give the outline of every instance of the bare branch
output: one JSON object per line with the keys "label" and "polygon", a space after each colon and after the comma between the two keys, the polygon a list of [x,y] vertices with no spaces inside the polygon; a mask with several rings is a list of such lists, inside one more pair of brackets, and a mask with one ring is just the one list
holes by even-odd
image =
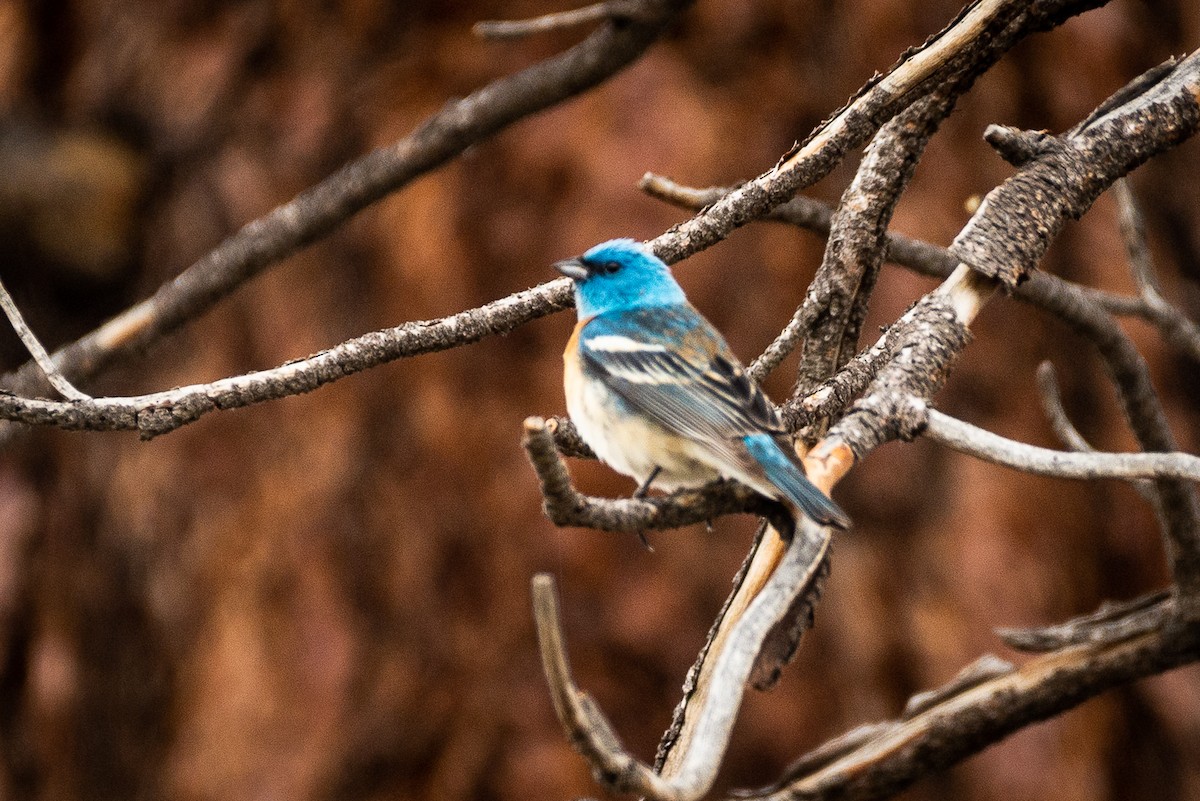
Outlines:
{"label": "bare branch", "polygon": [[830,431],[828,436],[813,452],[822,453],[843,444],[851,449],[858,461],[879,445],[897,438],[909,440],[921,431],[925,424],[925,400],[932,397],[942,386],[953,363],[970,338],[968,326],[993,289],[993,282],[964,268],[954,274],[937,290],[927,295],[897,322],[895,355],[879,372],[864,395]]}
{"label": "bare branch", "polygon": [[1155,273],[1153,262],[1146,239],[1144,218],[1127,181],[1120,181],[1114,188],[1118,205],[1120,226],[1131,269],[1142,303],[1138,313],[1159,328],[1167,342],[1196,362],[1200,364],[1200,327],[1187,318],[1182,312],[1165,299]]}
{"label": "bare branch", "polygon": [[[918,410],[911,409],[910,397],[929,398],[939,388],[954,358],[967,341],[967,327],[996,289],[993,281],[960,264],[938,290],[925,298],[900,322],[899,345],[892,360],[879,371],[866,394],[818,446],[810,456],[830,460],[845,469],[875,446],[895,437],[910,437],[918,431],[923,419]],[[1155,130],[1153,118],[1147,126],[1147,143],[1141,143],[1150,151],[1177,141],[1171,137],[1177,133],[1170,122],[1165,123],[1165,131]],[[744,185],[718,201],[700,216],[712,211],[744,191]],[[735,612],[725,612],[713,636],[715,641],[729,619],[738,619]],[[700,669],[719,651],[715,649],[701,655]],[[669,750],[663,769],[670,769],[677,754]],[[1142,111],[1135,96],[1126,112],[1135,113]],[[1155,145],[1156,137],[1162,138],[1168,144]],[[994,213],[982,207],[976,215]],[[685,697],[684,710],[691,701],[692,697]]]}
{"label": "bare branch", "polygon": [[782,333],[753,366],[765,369],[773,361],[776,365],[798,337],[803,336],[802,353],[792,397],[806,396],[849,360],[856,349],[860,330],[868,309],[870,296],[885,256],[887,227],[900,196],[904,191],[930,138],[953,109],[957,97],[970,86],[970,80],[940,88],[903,111],[886,124],[871,142],[851,184],[843,194],[830,225],[831,233],[823,260],[801,308]]}
{"label": "bare branch", "polygon": [[566,279],[560,279],[483,306],[433,321],[412,322],[390,329],[366,334],[304,359],[296,360],[271,369],[141,396],[100,398],[69,403],[25,399],[0,392],[0,418],[36,425],[47,425],[76,430],[135,430],[147,439],[175,430],[213,411],[236,408],[303,393],[352,374],[400,358],[444,350],[512,330],[520,324],[568,306],[570,297]]}
{"label": "bare branch", "polygon": [[539,478],[546,515],[559,527],[576,526],[611,531],[636,533],[648,530],[680,527],[708,521],[725,514],[751,513],[770,518],[785,531],[791,531],[791,518],[784,507],[735,482],[718,482],[698,490],[682,490],[666,496],[620,499],[603,499],[586,496],[575,490],[557,449],[554,435],[548,422],[537,416],[525,420],[523,444]]}
{"label": "bare branch", "polygon": [[[693,0],[642,0],[640,13],[627,15],[627,24],[602,26],[582,42],[556,56],[491,83],[464,98],[450,102],[407,137],[348,164],[260,219],[252,221],[151,296],[81,339],[53,354],[62,374],[75,379],[89,378],[115,359],[145,347],[205,311],[260,271],[329,233],[359,211],[462,153],[466,148],[517,121],[597,85],[636,59],[654,42],[674,16]],[[41,381],[34,367],[27,366],[14,375],[5,376],[0,385],[19,395],[34,395]],[[546,285],[544,300],[555,306],[553,296],[562,290],[561,284]]]}
{"label": "bare branch", "polygon": [[910,697],[904,707],[901,718],[907,720],[933,708],[954,697],[987,681],[1009,675],[1015,668],[1013,664],[992,654],[985,654],[958,672],[946,685],[919,693]]}
{"label": "bare branch", "polygon": [[1149,72],[1153,79],[1137,79],[1103,104],[1100,111],[1060,137],[1039,134],[1035,152],[1015,175],[990,192],[949,249],[957,258],[1012,288],[1024,281],[1038,264],[1046,248],[1067,220],[1079,218],[1107,187],[1152,156],[1190,137],[1200,126],[1200,52],[1177,63],[1173,61]]}
{"label": "bare branch", "polygon": [[1049,361],[1042,361],[1036,372],[1037,384],[1044,411],[1056,435],[1065,446],[1074,451],[1087,453],[1095,450],[1082,436],[1070,420],[1064,406],[1053,366]]}
{"label": "bare branch", "polygon": [[[571,682],[555,608],[544,599],[535,602],[544,663],[559,716],[572,741],[596,769],[599,780],[615,791],[640,793],[665,801],[694,801],[709,791],[725,752],[747,682],[766,636],[793,607],[796,596],[806,594],[821,576],[830,541],[828,530],[806,519],[801,522],[778,565],[765,584],[710,653],[713,662],[706,679],[692,694],[686,731],[678,741],[687,745],[671,751],[677,758],[667,761],[659,775],[624,752],[601,713]],[[552,585],[545,576],[534,592],[543,595],[552,594]]]}
{"label": "bare branch", "polygon": [[[1129,338],[1106,311],[1081,293],[1071,292],[1065,283],[1047,280],[1048,276],[1038,273],[1027,284],[1028,292],[1037,294],[1039,305],[1057,314],[1073,329],[1095,344],[1118,391],[1123,409],[1140,446],[1148,452],[1171,452],[1179,450],[1158,397],[1152,384],[1146,363]],[[1155,506],[1161,520],[1167,550],[1177,582],[1192,595],[1200,591],[1200,520],[1193,486],[1170,479],[1157,479]]]}
{"label": "bare branch", "polygon": [[1152,258],[1146,238],[1144,218],[1127,180],[1123,179],[1114,183],[1113,192],[1118,208],[1118,217],[1122,238],[1125,244],[1130,269],[1141,298],[1148,305],[1165,304],[1154,268]]}
{"label": "bare branch", "polygon": [[[1140,355],[1109,314],[1084,293],[1032,269],[1066,216],[1080,214],[1104,187],[1147,157],[1177,142],[1200,126],[1200,55],[1195,53],[1165,72],[1153,70],[1158,82],[1133,81],[1144,93],[1117,92],[1122,104],[1105,103],[1105,111],[1050,145],[986,199],[956,241],[959,253],[989,267],[994,274],[1007,269],[1005,280],[1016,286],[1019,277],[1030,279],[1015,294],[1061,316],[1068,324],[1096,343],[1121,391],[1122,402],[1141,446],[1148,451],[1178,451]],[[1173,569],[1187,596],[1200,598],[1200,523],[1193,488],[1162,478],[1158,483]],[[903,410],[888,401],[889,390],[904,385],[906,371],[886,370],[876,377],[872,390],[838,426],[839,436],[858,456],[888,438],[912,432],[912,426],[901,423]],[[1056,205],[1038,213],[1047,215],[1034,236],[1028,223],[1030,197],[1054,193]],[[987,294],[965,290],[954,296],[968,305],[955,310],[972,316]],[[915,342],[909,356],[929,349],[932,341]],[[1102,159],[1104,169],[1087,172],[1088,159]],[[1060,178],[1082,170],[1089,173],[1086,180]],[[1055,191],[1042,185],[1057,180]],[[922,392],[909,392],[916,397],[929,397]],[[945,364],[934,355],[932,365]],[[984,252],[988,248],[999,248],[1000,253]],[[1022,230],[1010,236],[1009,228]]]}
{"label": "bare branch", "polygon": [[1026,444],[1005,438],[930,408],[927,412],[926,425],[922,432],[931,439],[958,451],[1001,465],[1030,473],[1061,478],[1090,480],[1104,478],[1135,479],[1168,477],[1200,482],[1200,458],[1186,453],[1088,453],[1057,451]]}
{"label": "bare branch", "polygon": [[33,358],[35,363],[56,391],[63,397],[69,400],[88,400],[89,396],[75,388],[61,373],[41,343],[28,325],[12,297],[4,285],[0,282],[0,305],[17,335]]}
{"label": "bare branch", "polygon": [[796,433],[802,442],[810,441],[814,432],[806,428],[815,422],[840,417],[856,398],[862,395],[884,366],[891,360],[901,340],[902,328],[894,324],[871,347],[864,350],[852,359],[837,373],[806,397],[801,399],[791,398],[780,407],[781,414],[790,431]]}
{"label": "bare branch", "polygon": [[[974,77],[966,77],[943,87],[904,110],[883,126],[875,137],[831,221],[831,233],[825,255],[801,306],[783,331],[749,369],[758,381],[793,348],[802,335],[805,341],[790,402],[796,402],[840,370],[853,354],[885,251],[887,226],[894,208],[931,136],[953,108],[956,98],[968,88]],[[799,594],[795,599],[796,606],[766,638],[755,667],[753,679],[756,689],[765,690],[772,686],[796,651],[801,636],[810,627],[817,598]],[[829,405],[841,408],[842,397],[836,391],[865,387],[882,361],[856,358],[842,380],[830,388]],[[809,444],[824,434],[830,418],[813,415],[821,404],[810,405],[801,441]]]}
{"label": "bare branch", "polygon": [[921,777],[948,766],[1028,724],[1054,716],[1110,688],[1200,659],[1200,626],[1192,625],[1152,630],[1117,641],[1080,644],[1035,658],[1017,669],[955,693],[910,719],[877,725],[876,733],[852,750],[769,794],[744,794],[739,797],[778,801],[819,801],[825,799],[877,799],[895,794]]}
{"label": "bare branch", "polygon": [[625,751],[607,719],[589,696],[579,690],[572,677],[566,653],[558,599],[553,577],[543,572],[532,579],[533,609],[542,661],[555,709],[571,743],[593,766],[596,780],[618,792],[632,792],[660,801],[689,801],[699,796],[685,794],[664,780],[649,767]]}
{"label": "bare branch", "polygon": [[1011,647],[1028,652],[1046,652],[1084,643],[1112,643],[1163,628],[1169,624],[1172,611],[1171,592],[1161,591],[1123,603],[1105,603],[1096,612],[1059,624],[1038,628],[1019,629],[1009,628],[998,629],[996,633]]}
{"label": "bare branch", "polygon": [[[886,261],[909,269],[919,274],[937,278],[947,278],[959,261],[943,247],[889,230],[886,237]],[[1149,308],[1141,297],[1123,296],[1073,283],[1047,274],[1045,279],[1066,285],[1071,293],[1077,294],[1113,315],[1140,317],[1157,326],[1166,339],[1191,356],[1191,346],[1174,340],[1169,328],[1172,323]],[[711,187],[700,189],[683,186],[664,176],[646,172],[638,186],[651,196],[688,209],[699,210],[731,191],[735,187]],[[819,200],[799,195],[769,212],[763,219],[789,224],[827,237],[831,231],[832,208]],[[1014,297],[1038,306],[1038,294],[1027,292],[1027,284],[1017,287]],[[1181,318],[1185,326],[1195,326],[1172,307],[1172,312]]]}
{"label": "bare branch", "polygon": [[[821,220],[830,236],[823,261],[802,303],[789,322],[747,370],[757,380],[761,381],[804,339],[807,356],[802,359],[795,395],[808,393],[846,360],[842,358],[847,332],[840,329],[843,323],[852,326],[855,340],[862,315],[842,314],[861,296],[863,312],[885,251],[887,225],[894,207],[932,133],[953,105],[953,95],[939,91],[934,97],[923,99],[888,122],[873,139],[852,183],[843,194],[837,210]],[[688,194],[646,176],[641,187],[675,202],[699,200],[698,193]],[[812,343],[823,341],[825,358],[816,359]],[[838,331],[809,331],[823,322],[826,327],[837,326]],[[773,210],[770,216],[775,217],[792,202]],[[860,320],[851,325],[851,317]],[[814,358],[821,364],[810,364]]]}
{"label": "bare branch", "polygon": [[633,0],[609,0],[576,9],[552,13],[524,20],[489,20],[477,22],[471,30],[478,37],[496,40],[515,39],[537,34],[568,29],[603,21],[623,21],[637,18],[645,13],[644,3]]}
{"label": "bare branch", "polygon": [[791,198],[796,192],[825,176],[850,149],[864,145],[889,118],[940,86],[981,74],[1018,42],[1031,33],[1051,28],[1073,15],[1104,4],[1105,0],[1049,0],[1034,4],[1012,0],[980,0],[969,7],[945,29],[929,39],[925,44],[908,52],[886,74],[873,79],[845,107],[817,129],[773,169],[729,192],[698,214],[652,241],[656,253],[670,264],[710,246],[749,221],[760,218]]}

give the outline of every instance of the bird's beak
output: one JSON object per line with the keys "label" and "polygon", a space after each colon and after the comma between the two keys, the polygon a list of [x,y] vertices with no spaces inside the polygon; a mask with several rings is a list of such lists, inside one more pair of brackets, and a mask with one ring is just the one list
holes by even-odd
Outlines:
{"label": "bird's beak", "polygon": [[552,266],[558,271],[564,275],[574,280],[582,280],[588,277],[588,271],[586,267],[579,258],[571,258],[555,262]]}

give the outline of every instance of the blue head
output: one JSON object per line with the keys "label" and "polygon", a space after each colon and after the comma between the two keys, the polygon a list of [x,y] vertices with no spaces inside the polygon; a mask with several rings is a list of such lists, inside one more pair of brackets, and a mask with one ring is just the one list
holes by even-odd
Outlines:
{"label": "blue head", "polygon": [[555,268],[574,280],[576,307],[581,320],[606,312],[675,305],[686,303],[684,293],[671,274],[669,267],[642,244],[631,239],[615,239],[593,246],[580,257],[557,262]]}

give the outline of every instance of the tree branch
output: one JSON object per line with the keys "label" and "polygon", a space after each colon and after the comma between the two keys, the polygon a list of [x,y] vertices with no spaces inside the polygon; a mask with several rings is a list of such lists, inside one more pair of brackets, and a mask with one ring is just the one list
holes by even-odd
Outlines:
{"label": "tree branch", "polygon": [[582,495],[572,486],[568,472],[560,457],[554,433],[549,422],[537,417],[525,419],[523,445],[539,479],[544,511],[553,523],[559,527],[579,526],[608,531],[638,533],[649,530],[681,527],[711,520],[726,514],[751,513],[771,519],[782,531],[791,532],[791,518],[785,507],[735,482],[721,481],[697,490],[683,490],[664,496],[621,499],[603,499]]}
{"label": "tree branch", "polygon": [[[598,85],[641,55],[692,0],[642,0],[640,13],[627,15],[621,25],[606,25],[563,53],[491,83],[462,99],[451,101],[408,136],[348,164],[263,217],[249,223],[148,298],[81,339],[55,352],[54,360],[62,374],[78,380],[89,378],[114,360],[145,347],[205,311],[263,269],[323,237],[359,211],[462,153],[465,149],[517,121]],[[0,385],[18,395],[34,395],[42,385],[35,367],[28,365],[0,380]],[[562,285],[557,282],[543,289],[551,306]]]}
{"label": "tree branch", "polygon": [[38,368],[56,391],[63,397],[69,400],[86,400],[90,397],[76,388],[62,374],[39,340],[30,328],[6,287],[0,282],[0,306],[15,332],[30,354]]}
{"label": "tree branch", "polygon": [[1165,299],[1155,273],[1153,262],[1146,239],[1144,218],[1127,181],[1121,180],[1114,187],[1119,213],[1120,226],[1134,280],[1138,288],[1141,305],[1135,312],[1157,326],[1168,344],[1176,348],[1200,365],[1200,327],[1187,318],[1182,312]]}
{"label": "tree branch", "polygon": [[[1011,288],[1026,280],[1067,219],[1078,219],[1105,189],[1152,156],[1189,138],[1200,126],[1200,55],[1194,54],[1180,62],[1169,61],[1108,99],[1093,115],[1062,136],[1037,135],[1037,143],[1016,174],[990,193],[948,249],[956,258]],[[988,130],[994,140],[997,130],[995,125]]]}
{"label": "tree branch", "polygon": [[892,796],[930,772],[943,769],[1026,725],[1059,714],[1108,689],[1200,659],[1200,627],[1194,624],[1147,631],[1118,641],[1079,644],[1038,657],[1016,669],[957,692],[911,718],[876,725],[860,743],[815,770],[769,793],[748,793],[738,797],[762,801],[820,801],[824,799],[876,799]]}
{"label": "tree branch", "polygon": [[1088,480],[1106,478],[1126,479],[1175,478],[1191,481],[1200,481],[1200,457],[1185,453],[1088,453],[1057,451],[1014,441],[1000,436],[930,408],[926,410],[926,424],[921,433],[931,439],[955,450],[997,464],[1034,474],[1062,478]]}
{"label": "tree branch", "polygon": [[[872,291],[885,256],[887,228],[896,205],[928,143],[972,81],[968,80],[937,90],[893,118],[871,142],[851,184],[844,193],[830,224],[830,236],[823,260],[802,306],[783,333],[803,338],[802,352],[792,396],[793,400],[808,395],[849,360],[855,350]],[[825,432],[818,430],[809,443]]]}
{"label": "tree branch", "polygon": [[651,243],[656,253],[670,264],[712,245],[751,220],[759,219],[803,189],[828,174],[850,149],[862,146],[894,115],[943,85],[981,74],[1028,34],[1052,28],[1069,17],[1104,4],[1107,0],[1043,0],[1033,3],[1016,0],[978,0],[968,6],[951,24],[919,47],[906,52],[886,74],[872,79],[847,105],[819,127],[773,169],[729,192],[697,215],[656,238]]}
{"label": "tree branch", "polygon": [[134,397],[110,397],[71,402],[23,399],[0,391],[0,418],[36,425],[46,425],[75,430],[137,430],[145,440],[174,430],[213,411],[236,408],[303,393],[352,374],[400,358],[444,350],[480,340],[487,336],[505,333],[530,320],[569,306],[570,298],[566,279],[560,279],[483,306],[433,321],[410,322],[391,329],[369,333],[312,356],[270,369],[210,382]]}
{"label": "tree branch", "polygon": [[821,578],[830,541],[828,530],[804,518],[774,572],[710,654],[713,662],[709,680],[699,685],[692,696],[686,738],[689,748],[671,751],[680,756],[659,773],[625,753],[600,710],[571,681],[549,576],[534,578],[535,610],[544,665],[557,712],[571,742],[582,752],[597,773],[597,779],[614,792],[637,792],[659,801],[695,801],[709,791],[721,763],[747,683],[765,637],[793,607],[795,596],[807,593]]}
{"label": "tree branch", "polygon": [[1160,591],[1123,603],[1106,602],[1095,612],[1059,624],[1036,628],[1001,628],[996,632],[1009,647],[1028,652],[1047,652],[1083,643],[1114,643],[1139,635],[1166,628],[1171,624],[1173,606],[1170,591]]}
{"label": "tree branch", "polygon": [[576,9],[552,13],[524,20],[491,20],[476,22],[471,31],[482,38],[500,40],[522,38],[532,35],[573,28],[602,21],[624,22],[645,16],[644,3],[633,0],[609,0]]}

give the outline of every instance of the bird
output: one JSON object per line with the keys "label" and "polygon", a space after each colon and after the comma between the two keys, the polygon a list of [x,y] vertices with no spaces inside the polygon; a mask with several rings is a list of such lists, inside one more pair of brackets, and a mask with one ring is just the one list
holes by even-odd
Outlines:
{"label": "bird", "polygon": [[809,481],[778,411],[740,363],[718,330],[691,305],[667,265],[644,244],[631,239],[613,239],[593,246],[580,256],[555,262],[553,267],[572,280],[578,319],[564,353],[564,389],[568,412],[582,440],[611,468],[638,481],[635,497],[644,497],[652,486],[663,491],[702,486],[719,478],[732,478],[762,495],[785,504],[797,525],[801,513],[820,524],[845,529],[852,523],[844,511]]}

